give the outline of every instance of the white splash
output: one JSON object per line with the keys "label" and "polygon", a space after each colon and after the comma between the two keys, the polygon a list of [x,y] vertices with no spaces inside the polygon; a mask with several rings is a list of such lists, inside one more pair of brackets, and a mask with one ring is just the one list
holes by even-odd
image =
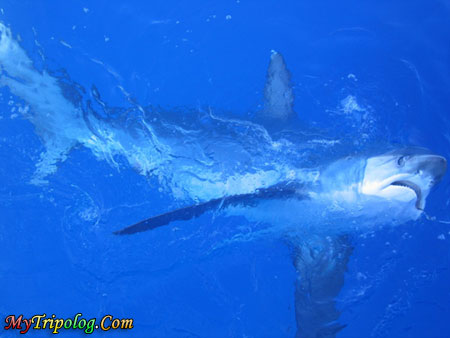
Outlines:
{"label": "white splash", "polygon": [[364,112],[365,110],[358,103],[356,97],[352,95],[349,95],[341,101],[341,110],[344,114],[349,115],[353,114],[356,112]]}
{"label": "white splash", "polygon": [[72,49],[72,46],[68,43],[63,40],[60,40],[60,43],[64,46],[70,49]]}
{"label": "white splash", "polygon": [[32,62],[23,50],[13,38],[10,29],[0,23],[0,63],[3,67],[4,73],[0,80],[0,85],[9,87],[11,92],[28,103],[33,113],[26,116],[36,127],[36,131],[41,138],[47,150],[41,154],[40,161],[36,164],[37,169],[32,181],[37,184],[45,182],[44,178],[49,174],[56,171],[56,164],[65,160],[68,151],[81,139],[86,140],[90,138],[90,132],[80,118],[82,113],[79,109],[73,106],[63,95],[56,79],[52,77],[45,71],[41,73],[34,69]]}
{"label": "white splash", "polygon": [[[98,159],[105,160],[112,166],[119,169],[118,157],[124,157],[131,166],[142,175],[156,177],[162,187],[169,189],[176,198],[184,199],[205,200],[231,194],[247,193],[293,176],[300,179],[304,176],[308,179],[308,174],[278,159],[292,146],[282,140],[273,141],[265,129],[259,125],[244,121],[220,118],[209,112],[203,117],[212,125],[194,125],[192,131],[161,119],[153,119],[153,124],[141,116],[132,127],[128,128],[122,124],[100,120],[94,114],[88,114],[64,95],[58,79],[48,74],[45,70],[40,72],[35,69],[31,60],[13,37],[9,28],[0,23],[0,63],[4,72],[0,80],[0,86],[7,86],[12,93],[26,102],[30,108],[23,116],[33,124],[46,149],[40,156],[31,184],[45,184],[52,173],[56,172],[58,165],[65,160],[74,146],[79,145],[89,148]],[[123,88],[119,88],[134,108],[144,116],[148,113]],[[92,62],[105,66],[100,60],[92,59]]]}

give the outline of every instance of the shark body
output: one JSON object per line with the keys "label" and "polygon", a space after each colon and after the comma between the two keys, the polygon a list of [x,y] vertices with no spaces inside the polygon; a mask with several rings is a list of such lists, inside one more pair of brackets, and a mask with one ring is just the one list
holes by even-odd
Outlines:
{"label": "shark body", "polygon": [[[293,263],[299,277],[295,285],[295,310],[297,326],[296,337],[335,337],[338,332],[345,327],[338,322],[341,313],[336,306],[336,298],[344,284],[344,277],[353,249],[350,239],[348,225],[354,222],[339,222],[338,218],[358,220],[356,227],[365,223],[372,227],[377,223],[401,223],[419,218],[424,210],[427,196],[431,190],[445,175],[447,164],[446,159],[423,148],[403,148],[376,156],[365,158],[346,158],[333,163],[326,167],[316,182],[307,184],[303,182],[289,181],[280,183],[267,188],[261,188],[252,193],[228,196],[189,206],[152,217],[115,232],[118,235],[129,235],[167,225],[172,222],[193,219],[209,211],[219,210],[232,215],[242,215],[251,221],[277,223],[292,223],[293,227],[287,228],[298,232],[299,228],[306,227],[302,234],[308,233],[307,238],[295,237],[290,242],[293,248]],[[337,224],[341,223],[346,224],[344,228],[335,227],[334,231],[330,231],[333,227],[326,226],[326,233],[319,231],[327,220]],[[305,219],[305,214],[313,215],[309,219]],[[320,212],[314,213],[314,209]]]}
{"label": "shark body", "polygon": [[[234,209],[233,214],[248,215],[248,210],[258,208],[263,204],[270,209],[270,202],[274,202],[275,205],[289,201],[294,208],[305,200],[323,203],[337,203],[348,212],[369,217],[381,212],[390,212],[393,217],[401,218],[405,221],[419,217],[425,206],[426,199],[432,187],[438,183],[445,174],[447,165],[445,157],[433,154],[425,148],[409,147],[388,152],[380,155],[367,158],[346,158],[330,164],[323,172],[316,182],[310,183],[291,181],[283,182],[245,194],[225,196],[158,215],[154,216],[115,232],[119,235],[127,235],[157,228],[169,224],[174,221],[187,220],[198,217],[207,211]],[[291,215],[301,214],[301,210],[284,209]],[[266,221],[270,219],[263,214],[259,221]],[[283,212],[282,207],[272,211],[278,213]],[[281,215],[277,215],[278,221]]]}
{"label": "shark body", "polygon": [[[298,279],[295,284],[295,310],[297,325],[297,337],[332,337],[343,327],[337,323],[340,313],[336,308],[335,299],[344,282],[344,274],[352,251],[348,223],[369,224],[395,221],[399,223],[418,218],[423,213],[427,197],[431,190],[442,178],[446,170],[446,159],[423,148],[400,148],[393,151],[361,157],[347,157],[324,166],[317,178],[308,180],[292,179],[283,179],[268,186],[261,186],[233,194],[225,195],[151,217],[117,231],[116,235],[130,235],[168,225],[172,222],[194,219],[207,212],[219,210],[227,215],[244,215],[249,221],[266,222],[276,224],[288,224],[287,231],[306,227],[306,231],[312,230],[316,235],[304,239],[291,241],[293,265],[298,273]],[[65,97],[60,81],[45,71],[40,72],[35,69],[31,60],[13,37],[9,28],[0,22],[0,64],[2,68],[1,86],[7,86],[11,92],[30,105],[32,113],[25,116],[34,126],[46,149],[41,155],[31,182],[38,185],[47,183],[47,176],[56,171],[58,164],[66,159],[72,148],[80,144],[92,150],[95,155],[115,165],[114,155],[122,154],[134,168],[146,168],[147,162],[152,163],[146,170],[139,170],[144,174],[158,170],[160,164],[167,164],[175,157],[190,157],[184,144],[178,149],[176,143],[159,138],[152,125],[144,120],[140,121],[144,128],[136,130],[134,134],[145,134],[145,142],[151,145],[145,149],[145,161],[136,160],[135,138],[127,136],[126,130],[107,123],[95,114],[87,114],[85,110]],[[287,122],[295,120],[294,97],[290,75],[283,57],[279,53],[273,52],[269,64],[264,92],[264,108],[256,114],[256,119],[268,127],[281,127]],[[361,222],[346,222],[345,228],[320,227],[325,222],[339,223],[334,216]],[[264,140],[269,139],[265,128],[239,122],[239,126],[259,131]],[[97,91],[92,91],[92,99],[105,108]],[[178,171],[173,171],[181,187],[186,182]],[[245,175],[238,175],[234,185],[244,185]],[[199,157],[203,169],[208,167],[209,157]],[[212,164],[228,158],[226,153],[213,159]],[[143,112],[143,108],[130,100],[137,110]],[[252,139],[252,145],[259,146],[261,141]],[[208,181],[201,176],[198,184]],[[320,232],[320,228],[325,228],[325,233]]]}
{"label": "shark body", "polygon": [[[309,181],[297,180],[287,180],[243,194],[227,195],[154,216],[114,232],[117,235],[130,235],[168,225],[173,222],[194,219],[207,212],[222,212],[227,215],[242,215],[252,222],[265,222],[284,226],[288,237],[293,233],[292,240],[288,241],[293,249],[292,256],[298,279],[295,285],[295,311],[297,326],[296,337],[334,337],[344,326],[339,323],[340,312],[336,306],[336,298],[344,283],[344,275],[353,250],[350,233],[353,227],[360,228],[366,226],[372,227],[382,224],[397,224],[417,219],[424,211],[427,197],[431,190],[444,176],[447,166],[446,159],[424,148],[405,147],[369,156],[347,157],[324,166],[317,178]],[[290,84],[290,76],[283,58],[279,53],[273,53],[270,61],[264,93],[264,108],[256,117],[262,122],[270,123],[269,127],[291,121],[296,117],[293,107],[293,93]],[[332,226],[324,226],[326,222],[333,222]]]}

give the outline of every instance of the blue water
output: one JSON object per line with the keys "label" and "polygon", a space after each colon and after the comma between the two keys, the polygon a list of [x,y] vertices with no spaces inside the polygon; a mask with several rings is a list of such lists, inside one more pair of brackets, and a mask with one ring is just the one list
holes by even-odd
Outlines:
{"label": "blue water", "polygon": [[[0,21],[11,29],[11,38],[32,62],[29,77],[34,89],[24,80],[7,84],[2,82],[12,66],[2,62],[0,110],[0,314],[3,320],[8,314],[53,314],[63,319],[81,312],[86,319],[110,314],[119,318],[133,318],[136,326],[128,332],[114,331],[94,335],[145,337],[294,337],[296,332],[294,296],[297,274],[292,263],[292,249],[279,229],[248,221],[242,217],[207,214],[194,220],[127,237],[113,236],[112,231],[160,213],[227,193],[240,193],[253,184],[269,185],[292,175],[303,175],[327,160],[397,145],[420,145],[450,159],[450,3],[446,1],[282,1],[85,1],[61,2],[24,0],[1,3]],[[398,225],[387,224],[349,234],[354,248],[336,306],[341,313],[339,323],[346,326],[337,337],[450,337],[450,225],[450,180],[448,175],[427,198],[426,217]],[[271,49],[282,53],[291,72],[298,122],[289,126],[290,132],[283,134],[250,122],[262,105],[263,90]],[[50,331],[31,331],[27,334],[39,337],[50,336]],[[85,335],[79,330],[63,330],[60,335]],[[49,88],[60,88],[64,98],[62,102]],[[19,333],[1,330],[0,336],[13,337]],[[324,229],[331,232],[333,218]],[[52,80],[37,77],[46,72]],[[306,226],[299,216],[298,227]]]}

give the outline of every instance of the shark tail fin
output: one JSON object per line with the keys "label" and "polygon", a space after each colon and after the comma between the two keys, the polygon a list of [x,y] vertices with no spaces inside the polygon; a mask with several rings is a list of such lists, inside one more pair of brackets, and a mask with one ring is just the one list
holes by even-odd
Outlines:
{"label": "shark tail fin", "polygon": [[292,119],[296,116],[293,108],[294,102],[294,96],[291,81],[291,76],[288,70],[283,56],[279,53],[272,50],[272,53],[269,65],[267,71],[267,76],[264,91],[264,108],[256,114],[258,119],[272,124],[274,121],[282,123]]}
{"label": "shark tail fin", "polygon": [[294,254],[294,265],[298,274],[295,291],[295,307],[297,327],[296,338],[305,337],[335,337],[338,332],[346,326],[339,323],[340,312],[336,307],[336,299],[344,283],[344,275],[347,269],[348,262],[353,249],[347,236],[320,238],[301,246],[297,245]]}

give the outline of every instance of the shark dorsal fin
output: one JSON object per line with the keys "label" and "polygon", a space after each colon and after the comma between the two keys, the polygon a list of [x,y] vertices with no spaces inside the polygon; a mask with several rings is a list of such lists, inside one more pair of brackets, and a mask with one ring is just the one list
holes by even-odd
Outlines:
{"label": "shark dorsal fin", "polygon": [[294,96],[292,88],[290,71],[289,73],[283,57],[280,53],[272,50],[271,57],[267,72],[267,76],[264,91],[264,106],[262,110],[258,112],[258,119],[269,122],[277,121],[278,122],[285,122],[295,117],[295,113],[293,108],[294,102]]}

